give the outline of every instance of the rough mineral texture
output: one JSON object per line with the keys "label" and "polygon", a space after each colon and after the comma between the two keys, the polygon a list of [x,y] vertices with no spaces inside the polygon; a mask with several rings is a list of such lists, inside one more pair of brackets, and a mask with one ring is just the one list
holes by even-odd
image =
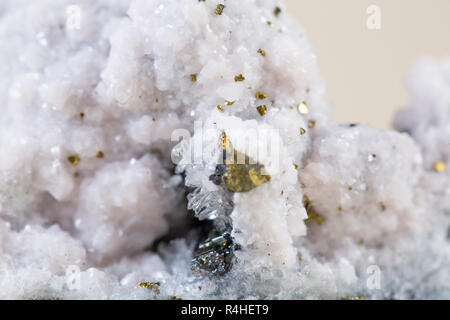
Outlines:
{"label": "rough mineral texture", "polygon": [[[398,132],[377,130],[364,125],[334,124],[327,118],[330,108],[314,54],[303,29],[290,19],[283,4],[272,0],[203,0],[77,0],[2,0],[0,10],[0,299],[149,299],[204,298],[371,299],[450,298],[450,62],[421,61],[410,76],[411,106],[398,114],[394,122]],[[201,228],[210,219],[217,232],[229,232],[221,250],[220,236],[202,243],[200,254],[196,248],[205,237]],[[223,163],[224,139],[251,164]],[[193,257],[203,271],[199,274],[191,271]],[[228,272],[207,273],[216,264]],[[193,138],[181,140],[179,132],[188,132]]]}

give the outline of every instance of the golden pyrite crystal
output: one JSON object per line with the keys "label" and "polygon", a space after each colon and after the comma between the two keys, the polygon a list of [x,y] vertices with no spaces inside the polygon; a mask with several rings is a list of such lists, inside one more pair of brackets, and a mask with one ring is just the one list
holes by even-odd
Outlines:
{"label": "golden pyrite crystal", "polygon": [[222,135],[221,142],[224,158],[224,163],[226,167],[226,171],[222,177],[223,180],[227,189],[232,192],[247,192],[270,180],[270,175],[264,173],[264,165],[259,164],[248,156],[236,150],[229,141],[224,132]]}

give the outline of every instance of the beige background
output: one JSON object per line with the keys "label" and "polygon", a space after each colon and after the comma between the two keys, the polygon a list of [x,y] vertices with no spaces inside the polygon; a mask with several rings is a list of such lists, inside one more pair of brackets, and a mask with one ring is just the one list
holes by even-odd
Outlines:
{"label": "beige background", "polygon": [[[405,81],[410,67],[421,56],[433,56],[439,59],[450,55],[450,41],[448,33],[450,29],[450,0],[372,0],[285,0],[288,9],[301,23],[306,28],[319,59],[319,66],[327,84],[328,99],[334,106],[333,119],[338,122],[352,122],[365,123],[383,129],[390,128],[393,115],[396,110],[407,105],[409,97],[405,85]],[[366,10],[370,4],[378,5],[381,9],[381,30],[377,31],[366,28],[367,15]]]}

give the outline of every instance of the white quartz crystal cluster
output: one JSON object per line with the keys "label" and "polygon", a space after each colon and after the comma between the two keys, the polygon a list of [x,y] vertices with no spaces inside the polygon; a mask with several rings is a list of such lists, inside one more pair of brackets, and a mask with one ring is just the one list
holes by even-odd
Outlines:
{"label": "white quartz crystal cluster", "polygon": [[[102,1],[2,0],[0,10],[0,299],[131,299],[210,298],[367,299],[450,298],[450,169],[450,62],[423,61],[414,70],[410,82],[412,105],[398,114],[394,125],[400,132],[378,130],[362,125],[335,125],[328,118],[329,108],[316,59],[303,29],[290,19],[282,2],[270,0],[132,0]],[[220,276],[197,275],[191,271],[191,262],[201,235],[188,216],[216,222],[216,228],[228,228],[236,247],[232,269]],[[252,189],[241,192],[224,183],[213,183],[212,178],[222,157],[224,138],[240,153],[256,161],[262,170],[251,171]],[[229,176],[229,183],[239,187],[240,176]],[[191,139],[179,139],[184,131],[192,135]],[[178,237],[173,230],[186,229]]]}

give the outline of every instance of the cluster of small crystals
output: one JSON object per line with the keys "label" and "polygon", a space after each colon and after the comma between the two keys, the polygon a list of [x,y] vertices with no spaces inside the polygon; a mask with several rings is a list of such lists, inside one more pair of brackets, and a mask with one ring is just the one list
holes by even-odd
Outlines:
{"label": "cluster of small crystals", "polygon": [[[78,7],[68,10],[73,1],[30,1],[5,0],[0,3],[0,97],[2,101],[0,148],[0,298],[103,299],[258,298],[450,298],[450,250],[447,238],[449,197],[449,64],[424,63],[412,78],[413,106],[398,116],[395,127],[411,134],[417,144],[406,133],[384,132],[361,125],[333,125],[328,119],[329,106],[324,97],[324,86],[305,32],[289,18],[282,3],[274,0],[164,0],[78,1]],[[188,213],[182,203],[181,172],[190,192],[187,205],[199,218],[225,222],[233,230],[197,245],[198,239],[190,236],[160,245],[156,253],[146,249]],[[201,120],[207,135],[198,132],[192,137],[214,146],[215,156],[194,164],[188,162],[194,146],[188,143],[175,148],[182,160],[173,173],[171,133],[177,128],[194,129],[194,120]],[[265,147],[264,142],[240,134],[241,129],[272,133],[277,153],[261,155],[245,146]],[[255,165],[218,163],[224,149],[217,142],[225,133],[233,147],[232,154],[255,160]],[[375,265],[381,269],[381,290],[367,288],[367,267]],[[80,11],[80,28],[66,15]],[[220,278],[198,277],[198,273],[218,273]],[[69,282],[67,276],[77,274],[80,282]]]}
{"label": "cluster of small crystals", "polygon": [[234,257],[233,252],[235,245],[227,232],[221,235],[213,237],[207,239],[199,245],[198,251],[192,261],[192,269],[193,273],[200,277],[222,276],[229,271],[233,264]]}
{"label": "cluster of small crystals", "polygon": [[[230,193],[229,193],[222,189],[217,189],[213,191],[202,192],[201,187],[193,191],[187,195],[188,204],[187,207],[189,210],[193,210],[199,220],[213,220],[218,218],[227,216],[232,211],[233,207],[232,199]],[[216,204],[213,206],[209,205],[212,203]]]}

